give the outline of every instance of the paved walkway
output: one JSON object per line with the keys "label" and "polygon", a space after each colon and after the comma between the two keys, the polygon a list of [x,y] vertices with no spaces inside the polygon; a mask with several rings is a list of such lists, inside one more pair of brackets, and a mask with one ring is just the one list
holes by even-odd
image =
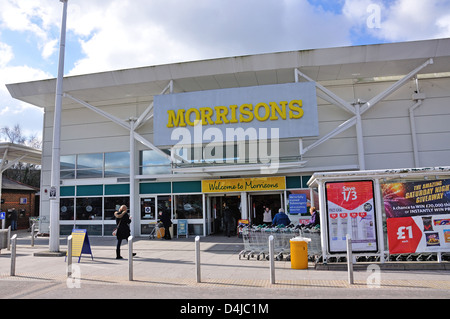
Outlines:
{"label": "paved walkway", "polygon": [[[196,282],[195,251],[194,238],[175,239],[168,241],[155,239],[139,238],[134,241],[134,251],[138,254],[133,260],[133,281],[129,281],[128,252],[126,242],[122,247],[123,260],[115,260],[115,238],[89,237],[94,259],[89,255],[83,255],[79,264],[77,258],[73,258],[74,272],[75,279],[67,280],[65,257],[37,257],[33,254],[48,250],[48,238],[37,238],[33,248],[30,244],[30,233],[18,231],[16,270],[16,276],[10,277],[11,251],[2,250],[0,256],[0,290],[3,298],[104,298],[119,289],[122,298],[159,298],[184,299],[223,298],[227,299],[294,298],[450,298],[450,270],[382,270],[375,264],[373,271],[365,267],[358,267],[354,274],[355,284],[349,285],[347,281],[347,272],[340,270],[316,270],[311,262],[307,270],[293,270],[289,261],[276,261],[275,284],[270,283],[269,261],[252,259],[239,259],[239,253],[243,248],[242,239],[233,237],[213,236],[201,238],[201,283]],[[68,248],[66,238],[61,238],[61,250],[64,251]]]}

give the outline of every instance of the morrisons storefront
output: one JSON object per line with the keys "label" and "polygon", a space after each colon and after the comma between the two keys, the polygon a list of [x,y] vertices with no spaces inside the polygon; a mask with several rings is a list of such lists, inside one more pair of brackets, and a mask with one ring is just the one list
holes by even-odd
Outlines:
{"label": "morrisons storefront", "polygon": [[[222,211],[224,201],[233,210],[235,221],[242,219],[257,224],[262,223],[264,207],[269,207],[273,216],[282,207],[295,224],[307,217],[306,206],[318,204],[317,194],[307,188],[308,179],[317,172],[449,166],[450,150],[450,109],[450,38],[427,41],[275,53],[146,67],[69,77],[65,78],[61,131],[60,185],[57,199],[60,203],[60,234],[69,234],[74,227],[87,229],[90,235],[110,236],[115,224],[113,213],[122,204],[129,206],[132,219],[132,231],[135,236],[144,236],[151,233],[161,211],[169,212],[175,225],[174,236],[180,221],[187,222],[189,235],[208,235],[223,232]],[[53,123],[56,79],[7,85],[12,97],[44,108],[44,123],[40,215],[40,232],[49,232],[50,180]]]}

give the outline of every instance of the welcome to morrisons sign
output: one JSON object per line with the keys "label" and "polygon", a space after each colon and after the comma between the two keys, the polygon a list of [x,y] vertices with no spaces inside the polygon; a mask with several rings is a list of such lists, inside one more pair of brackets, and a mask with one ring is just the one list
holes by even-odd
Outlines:
{"label": "welcome to morrisons sign", "polygon": [[285,177],[284,176],[280,177],[273,177],[251,178],[224,179],[216,180],[202,180],[202,192],[205,193],[237,192],[252,191],[275,191],[284,190],[286,187]]}
{"label": "welcome to morrisons sign", "polygon": [[[262,139],[261,132],[265,132],[265,136],[269,136],[275,129],[278,134],[277,138],[295,138],[319,135],[317,103],[315,84],[310,82],[304,83],[294,83],[214,90],[154,96],[154,144],[158,146],[171,146],[179,143],[179,136],[188,133],[193,136],[200,131],[201,136],[196,136],[196,141],[208,142],[213,135],[218,142],[248,139]],[[244,132],[244,134],[235,134],[235,132]]]}

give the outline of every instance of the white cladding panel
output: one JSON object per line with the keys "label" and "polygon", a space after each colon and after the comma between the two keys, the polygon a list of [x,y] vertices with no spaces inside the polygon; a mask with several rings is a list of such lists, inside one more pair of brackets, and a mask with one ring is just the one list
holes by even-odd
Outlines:
{"label": "white cladding panel", "polygon": [[[378,103],[362,115],[366,168],[371,169],[411,166],[413,155],[411,129],[409,110],[415,103],[411,98],[416,88],[414,82],[410,81],[397,91]],[[421,92],[427,96],[422,105],[414,110],[420,160],[422,166],[449,165],[450,160],[441,155],[434,157],[429,152],[445,153],[450,151],[450,97],[450,79],[443,78],[419,81]],[[63,111],[62,118],[61,155],[103,152],[128,151],[129,147],[129,132],[125,129],[89,109],[75,105]],[[347,165],[357,165],[356,129],[352,127],[304,154],[303,159],[308,161],[307,165],[313,172],[315,167]],[[352,117],[352,115],[338,107],[318,98],[319,137],[304,137],[304,148],[313,143]],[[395,82],[383,82],[336,86],[330,86],[331,90],[349,102],[354,102],[357,98],[368,100],[389,87]],[[104,105],[99,108],[124,120],[130,117],[136,117],[148,107],[147,102],[113,105]],[[53,112],[46,112],[44,120],[43,169],[46,170],[47,158],[51,152]],[[299,149],[297,140],[284,140],[280,145],[280,156],[296,156]],[[139,128],[138,133],[153,143],[153,120]],[[147,149],[142,144],[137,143],[138,149]]]}
{"label": "white cladding panel", "polygon": [[[378,103],[362,115],[362,125],[366,170],[410,167],[415,167],[414,160],[409,109],[416,103],[411,98],[416,88],[414,82],[410,81],[397,91]],[[426,96],[423,104],[414,110],[420,167],[450,166],[450,78],[420,80],[420,89]],[[87,108],[75,105],[62,113],[61,155],[129,151],[129,131]],[[357,167],[358,163],[356,131],[354,126],[346,130],[305,153],[301,160],[307,161],[306,166],[300,170],[302,174],[310,174],[316,171],[335,170],[341,167]],[[319,137],[307,137],[303,139],[303,146],[307,147],[354,116],[340,108],[317,97],[319,125]],[[394,82],[330,86],[331,90],[349,102],[353,102],[357,99],[368,100],[389,87]],[[44,123],[42,169],[42,189],[49,188],[50,178],[53,112],[45,112]],[[133,117],[138,117],[148,106],[148,102],[113,105],[102,105],[101,109],[124,120]],[[300,152],[298,139],[280,140],[280,158],[297,157]],[[49,202],[44,194],[41,201],[41,231],[48,229],[48,220],[45,212],[49,212]],[[139,128],[137,132],[153,143],[153,119]],[[137,141],[136,146],[137,151],[149,149]]]}

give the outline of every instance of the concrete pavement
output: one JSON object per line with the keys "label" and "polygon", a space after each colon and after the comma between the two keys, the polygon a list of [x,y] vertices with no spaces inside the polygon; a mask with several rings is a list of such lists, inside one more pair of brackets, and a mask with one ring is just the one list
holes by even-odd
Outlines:
{"label": "concrete pavement", "polygon": [[[36,257],[35,253],[48,250],[48,238],[36,238],[34,247],[30,246],[30,233],[18,231],[16,269],[16,276],[10,276],[10,251],[2,250],[0,256],[0,288],[3,298],[22,299],[42,298],[71,299],[77,298],[100,299],[115,297],[119,291],[121,298],[178,299],[208,299],[213,298],[237,300],[246,299],[363,298],[450,298],[450,270],[392,270],[381,268],[376,264],[359,265],[354,272],[354,285],[347,284],[347,272],[342,270],[316,270],[311,262],[307,270],[293,270],[289,261],[275,261],[275,284],[270,283],[269,261],[252,259],[239,259],[239,253],[243,248],[242,239],[234,237],[212,236],[201,238],[201,283],[196,282],[195,251],[194,237],[169,240],[138,238],[134,240],[134,250],[137,254],[133,261],[133,281],[129,281],[127,244],[122,244],[122,260],[115,260],[115,238],[89,237],[94,259],[89,255],[83,255],[79,264],[77,258],[73,258],[74,278],[67,279],[65,257]],[[67,250],[67,238],[61,238],[61,250]]]}

